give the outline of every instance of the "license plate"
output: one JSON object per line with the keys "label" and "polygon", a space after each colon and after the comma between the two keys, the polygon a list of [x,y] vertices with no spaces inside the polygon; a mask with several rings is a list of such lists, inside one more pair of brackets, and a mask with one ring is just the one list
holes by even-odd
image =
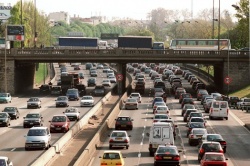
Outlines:
{"label": "license plate", "polygon": [[163,157],[163,159],[172,159],[172,157]]}
{"label": "license plate", "polygon": [[33,125],[33,123],[30,123],[30,125]]}
{"label": "license plate", "polygon": [[56,128],[56,130],[61,130],[61,128]]}
{"label": "license plate", "polygon": [[122,138],[114,138],[117,140],[122,140]]}
{"label": "license plate", "polygon": [[33,144],[33,146],[39,146],[39,144]]}
{"label": "license plate", "polygon": [[126,127],[126,125],[121,125],[121,127]]}

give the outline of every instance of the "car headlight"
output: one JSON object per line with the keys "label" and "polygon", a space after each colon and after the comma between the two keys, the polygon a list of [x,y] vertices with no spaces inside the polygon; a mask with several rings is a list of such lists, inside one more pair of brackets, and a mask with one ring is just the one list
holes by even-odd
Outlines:
{"label": "car headlight", "polygon": [[39,120],[35,120],[35,122],[39,122]]}
{"label": "car headlight", "polygon": [[52,124],[49,126],[53,128],[55,126]]}
{"label": "car headlight", "polygon": [[40,142],[47,142],[44,140],[40,140]]}
{"label": "car headlight", "polygon": [[61,127],[66,127],[68,125],[65,124]]}
{"label": "car headlight", "polygon": [[27,123],[28,121],[27,120],[23,121]]}

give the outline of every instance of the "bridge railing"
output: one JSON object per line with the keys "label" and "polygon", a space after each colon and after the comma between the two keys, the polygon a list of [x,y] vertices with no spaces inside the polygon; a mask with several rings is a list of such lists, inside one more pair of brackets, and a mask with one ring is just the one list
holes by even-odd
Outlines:
{"label": "bridge railing", "polygon": [[[161,56],[168,55],[181,55],[186,56],[184,55],[203,56],[216,56],[225,57],[229,56],[231,57],[238,56],[243,55],[241,56],[250,55],[248,51],[235,51],[233,50],[231,51],[227,50],[215,51],[187,50],[175,50],[169,49],[163,50],[141,49],[118,49],[120,48],[112,49],[105,49],[107,50],[99,49],[53,49],[55,50],[47,49],[25,49],[13,48],[11,49],[7,49],[6,52],[7,55],[17,56],[20,55],[37,55],[35,54],[44,55],[96,55],[110,55],[114,56],[125,55],[143,55],[145,56],[150,55],[148,56],[157,55]],[[4,56],[5,54],[5,49],[0,49],[0,56]]]}

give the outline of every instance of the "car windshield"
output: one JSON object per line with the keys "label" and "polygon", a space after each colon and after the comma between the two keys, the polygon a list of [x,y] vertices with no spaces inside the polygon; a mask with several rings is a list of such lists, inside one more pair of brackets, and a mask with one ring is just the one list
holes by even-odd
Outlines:
{"label": "car windshield", "polygon": [[46,136],[46,131],[43,129],[32,129],[31,131],[30,129],[27,135],[28,136]]}
{"label": "car windshield", "polygon": [[130,98],[132,99],[127,99],[127,102],[137,102],[137,100],[135,99]]}
{"label": "car windshield", "polygon": [[39,118],[39,114],[27,114],[26,118]]}
{"label": "car windshield", "polygon": [[176,155],[177,153],[176,149],[175,148],[167,147],[159,147],[156,153],[169,154],[171,154]]}
{"label": "car windshield", "polygon": [[155,119],[168,119],[168,116],[166,115],[155,115]]}
{"label": "car windshield", "polygon": [[5,159],[0,159],[0,166],[7,166],[6,163]]}
{"label": "car windshield", "polygon": [[205,134],[207,132],[204,130],[194,130],[193,133],[196,134]]}
{"label": "car windshield", "polygon": [[123,132],[113,132],[111,135],[111,137],[125,137],[127,135]]}
{"label": "car windshield", "polygon": [[15,110],[15,108],[13,107],[5,107],[4,110],[4,112],[14,112]]}
{"label": "car windshield", "polygon": [[130,121],[130,118],[128,117],[120,117],[116,120],[119,121]]}
{"label": "car windshield", "polygon": [[66,100],[66,97],[58,97],[57,100],[62,101],[62,100]]}
{"label": "car windshield", "polygon": [[208,135],[207,137],[207,141],[218,141],[223,140],[221,136],[222,135]]}
{"label": "car windshield", "polygon": [[224,158],[222,154],[206,154],[205,159],[207,161],[224,161]]}
{"label": "car windshield", "polygon": [[189,121],[194,122],[203,122],[205,121],[201,118],[191,118],[191,120]]}
{"label": "car windshield", "polygon": [[207,152],[219,151],[220,149],[220,148],[219,144],[211,143],[205,143],[207,144],[203,144],[203,149]]}
{"label": "car windshield", "polygon": [[77,110],[73,108],[69,108],[68,110],[67,108],[65,112],[70,112],[68,113],[73,112],[77,112]]}
{"label": "car windshield", "polygon": [[29,101],[39,101],[39,99],[37,98],[30,98]]}
{"label": "car windshield", "polygon": [[55,116],[52,118],[52,122],[65,122],[66,121],[66,117],[64,116]]}
{"label": "car windshield", "polygon": [[0,97],[7,97],[7,94],[5,93],[0,93]]}
{"label": "car windshield", "polygon": [[104,159],[120,159],[120,157],[119,153],[104,153],[103,158]]}
{"label": "car windshield", "polygon": [[192,128],[204,128],[204,124],[202,123],[190,123],[189,127]]}
{"label": "car windshield", "polygon": [[81,98],[83,99],[81,100],[89,100],[93,98],[90,96],[85,96]]}
{"label": "car windshield", "polygon": [[6,118],[8,116],[4,113],[2,113],[1,115],[0,113],[0,118]]}
{"label": "car windshield", "polygon": [[77,93],[76,90],[69,90],[68,89],[67,94],[76,94]]}

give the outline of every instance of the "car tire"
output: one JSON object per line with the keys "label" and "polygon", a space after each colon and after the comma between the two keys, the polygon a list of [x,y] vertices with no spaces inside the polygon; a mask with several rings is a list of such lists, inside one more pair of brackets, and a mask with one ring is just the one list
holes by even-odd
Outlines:
{"label": "car tire", "polygon": [[28,151],[29,149],[30,148],[26,148],[25,146],[25,150]]}
{"label": "car tire", "polygon": [[228,120],[228,117],[225,117],[226,120]]}
{"label": "car tire", "polygon": [[126,149],[130,148],[128,147],[130,146],[126,146]]}
{"label": "car tire", "polygon": [[226,148],[223,149],[224,153],[226,153]]}
{"label": "car tire", "polygon": [[109,149],[112,149],[112,145],[109,145]]}

